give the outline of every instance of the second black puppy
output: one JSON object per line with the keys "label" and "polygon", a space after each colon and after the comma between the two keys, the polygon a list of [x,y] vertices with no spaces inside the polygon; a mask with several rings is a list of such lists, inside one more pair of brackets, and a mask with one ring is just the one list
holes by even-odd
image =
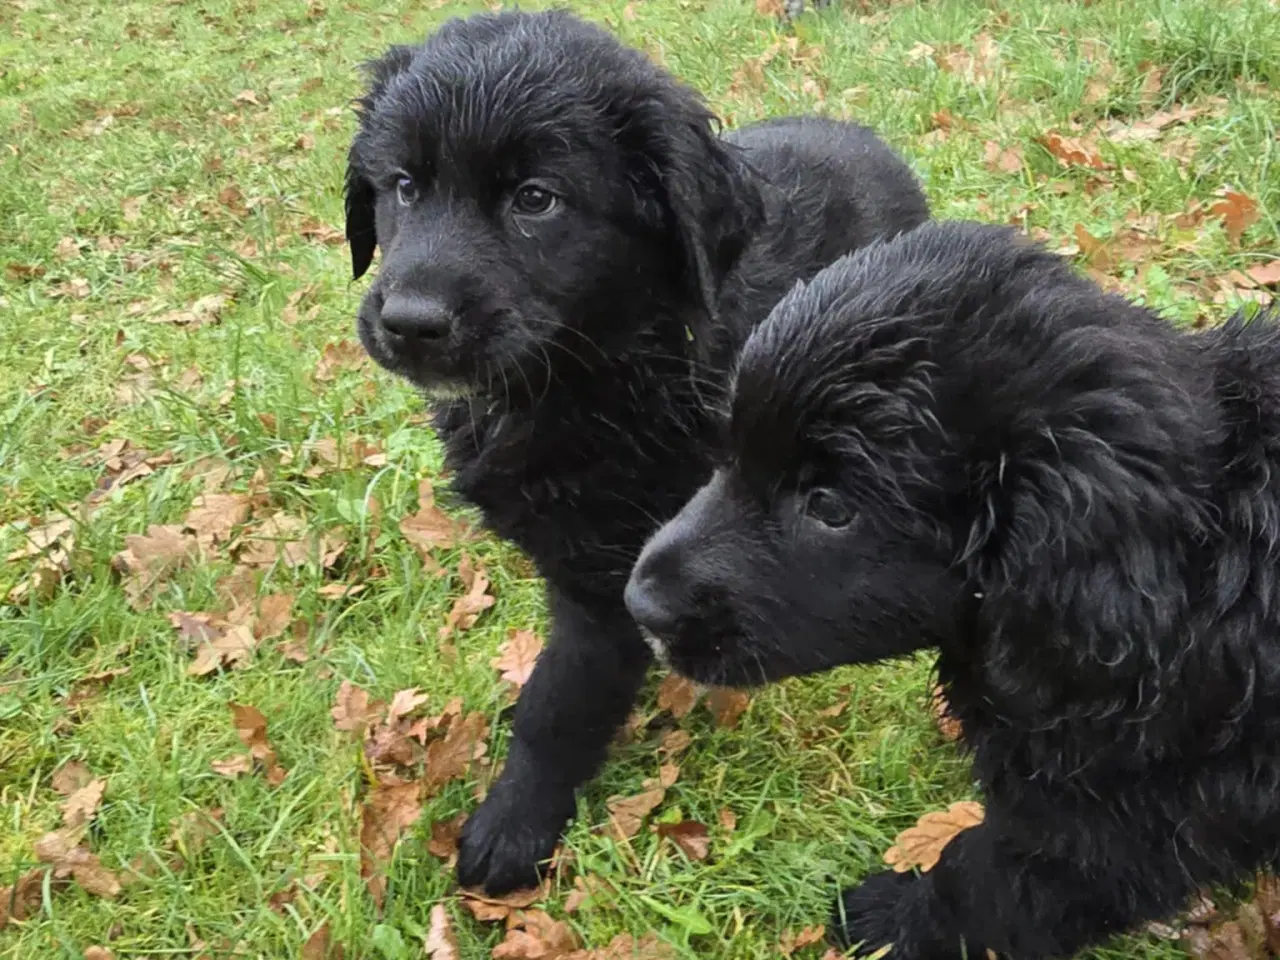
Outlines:
{"label": "second black puppy", "polygon": [[905,960],[1064,956],[1143,922],[1172,916],[1198,886],[1241,881],[1280,856],[1280,328],[1276,314],[1194,335],[1178,332],[1146,310],[1100,290],[1061,260],[998,228],[929,223],[903,237],[843,259],[785,298],[744,347],[731,402],[730,442],[722,469],[646,547],[627,590],[630,609],[665,644],[676,669],[707,683],[747,683],[938,648],[937,668],[986,798],[986,821],[952,840],[926,875],[876,873],[844,893],[834,923],[843,940]]}
{"label": "second black puppy", "polygon": [[911,172],[870,131],[852,124],[793,119],[758,125],[720,139],[701,97],[607,33],[564,12],[486,15],[448,22],[419,48],[395,47],[374,67],[347,173],[347,231],[357,278],[382,248],[383,267],[359,309],[359,334],[372,357],[439,400],[436,420],[457,491],[482,510],[486,524],[527,551],[547,581],[552,624],[550,641],[520,697],[505,771],[465,827],[458,862],[459,878],[497,893],[533,882],[575,808],[575,791],[600,765],[611,739],[630,711],[652,655],[623,605],[622,587],[644,540],[709,474],[710,423],[705,405],[716,401],[728,360],[785,289],[850,249],[926,220],[928,210]]}

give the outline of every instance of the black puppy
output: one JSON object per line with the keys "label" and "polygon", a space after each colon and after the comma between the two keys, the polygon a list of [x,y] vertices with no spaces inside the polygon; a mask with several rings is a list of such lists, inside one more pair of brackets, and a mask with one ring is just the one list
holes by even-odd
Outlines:
{"label": "black puppy", "polygon": [[913,174],[872,132],[854,125],[797,118],[754,126],[722,140],[701,97],[608,34],[564,12],[483,15],[448,22],[419,48],[395,47],[374,66],[347,172],[347,231],[357,278],[381,246],[384,263],[359,312],[359,334],[371,356],[439,401],[435,415],[457,491],[482,510],[486,524],[527,551],[548,583],[552,636],[520,698],[505,772],[464,829],[458,865],[459,879],[496,893],[533,882],[575,808],[575,788],[595,773],[637,693],[652,655],[622,604],[625,582],[644,540],[710,476],[708,403],[717,402],[729,358],[787,288],[856,246],[915,225],[928,213]]}
{"label": "black puppy", "polygon": [[785,297],[743,348],[734,386],[725,458],[712,479],[646,546],[627,589],[629,608],[664,646],[675,669],[706,683],[745,684],[938,647],[937,668],[986,797],[986,822],[954,839],[927,875],[877,873],[844,893],[834,923],[841,939],[869,951],[891,942],[893,959],[982,957],[985,948],[1020,959],[1063,956],[1148,920],[1170,916],[1201,885],[1235,882],[1277,862],[1280,838],[1280,315],[1275,313],[1196,335],[1177,332],[1147,310],[1101,291],[1062,261],[999,228],[937,223],[842,259]]}

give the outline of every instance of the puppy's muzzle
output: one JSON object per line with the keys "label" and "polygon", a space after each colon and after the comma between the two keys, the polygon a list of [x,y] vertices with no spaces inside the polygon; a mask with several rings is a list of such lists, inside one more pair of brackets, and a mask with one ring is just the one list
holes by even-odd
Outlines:
{"label": "puppy's muzzle", "polygon": [[417,343],[439,341],[447,337],[453,329],[456,314],[442,298],[428,294],[396,292],[389,295],[384,302],[380,314],[380,323],[385,331],[410,343]]}

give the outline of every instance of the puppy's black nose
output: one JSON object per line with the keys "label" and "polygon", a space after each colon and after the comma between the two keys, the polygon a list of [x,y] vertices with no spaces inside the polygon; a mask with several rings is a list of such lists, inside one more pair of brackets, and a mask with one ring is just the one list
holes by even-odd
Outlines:
{"label": "puppy's black nose", "polygon": [[442,338],[448,334],[452,326],[454,313],[441,298],[430,295],[407,293],[392,293],[384,302],[381,313],[381,323],[390,332],[409,339],[430,340]]}
{"label": "puppy's black nose", "polygon": [[661,637],[670,634],[678,618],[672,606],[663,595],[660,585],[655,577],[648,575],[637,569],[630,578],[624,592],[624,602],[631,616],[640,626]]}

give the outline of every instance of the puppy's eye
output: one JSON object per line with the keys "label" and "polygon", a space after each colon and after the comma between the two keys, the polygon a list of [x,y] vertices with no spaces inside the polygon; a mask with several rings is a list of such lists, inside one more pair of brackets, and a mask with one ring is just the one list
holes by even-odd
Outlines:
{"label": "puppy's eye", "polygon": [[515,192],[512,199],[513,209],[518,213],[528,216],[535,216],[544,215],[552,211],[557,204],[557,196],[544,187],[531,183],[527,183],[520,186]]}
{"label": "puppy's eye", "polygon": [[419,197],[419,192],[418,187],[412,177],[403,174],[398,177],[396,184],[397,199],[400,205],[408,207],[413,204]]}
{"label": "puppy's eye", "polygon": [[853,513],[840,495],[829,488],[815,488],[808,493],[805,504],[805,512],[810,516],[829,528],[838,529],[848,526],[852,521]]}

